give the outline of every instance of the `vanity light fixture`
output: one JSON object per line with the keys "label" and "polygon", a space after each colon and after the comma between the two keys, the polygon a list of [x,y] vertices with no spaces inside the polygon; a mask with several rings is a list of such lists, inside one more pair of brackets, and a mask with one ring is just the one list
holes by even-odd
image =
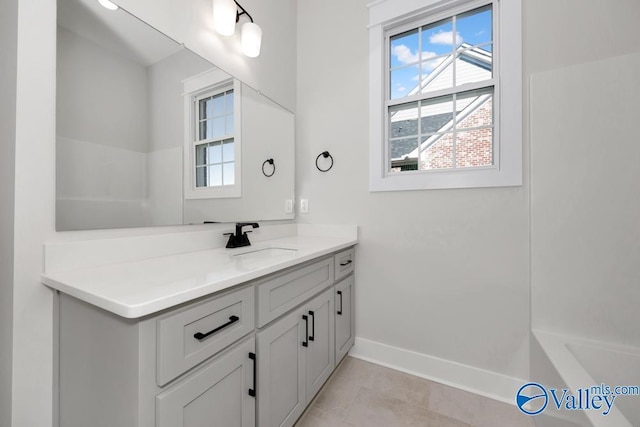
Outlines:
{"label": "vanity light fixture", "polygon": [[112,11],[118,10],[118,5],[117,5],[112,2],[108,0],[98,0],[99,4],[105,8]]}
{"label": "vanity light fixture", "polygon": [[243,23],[241,31],[241,44],[243,53],[249,57],[255,57],[259,56],[261,48],[262,32],[261,28],[256,24],[250,14],[235,0],[213,0],[213,25],[215,30],[220,34],[226,36],[234,35],[236,23],[239,22],[240,16],[245,15],[249,18],[250,22]]}

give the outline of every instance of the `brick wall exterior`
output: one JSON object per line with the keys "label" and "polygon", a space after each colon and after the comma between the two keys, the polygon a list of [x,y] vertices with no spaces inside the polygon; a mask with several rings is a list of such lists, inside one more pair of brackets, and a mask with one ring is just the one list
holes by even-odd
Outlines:
{"label": "brick wall exterior", "polygon": [[[470,167],[487,166],[493,164],[493,147],[492,128],[488,128],[466,131],[462,129],[468,128],[491,125],[493,112],[492,105],[492,99],[490,98],[470,115],[458,124],[456,147],[456,157],[457,167]],[[430,147],[422,153],[419,170],[453,168],[453,133],[444,135]]]}

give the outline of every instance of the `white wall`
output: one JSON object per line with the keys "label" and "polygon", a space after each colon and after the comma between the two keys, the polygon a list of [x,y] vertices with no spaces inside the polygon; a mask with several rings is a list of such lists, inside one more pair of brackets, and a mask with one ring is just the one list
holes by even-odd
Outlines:
{"label": "white wall", "polygon": [[[530,27],[529,40],[538,40],[534,45],[553,39],[544,55],[550,59],[541,64],[532,61],[531,68],[537,71],[531,79],[532,211],[531,245],[532,249],[532,323],[534,328],[606,342],[640,347],[638,302],[640,298],[640,269],[637,264],[640,257],[640,201],[638,194],[640,147],[637,143],[637,118],[640,113],[636,97],[640,91],[640,41],[637,36],[637,18],[640,14],[640,3],[630,0],[610,2],[592,0],[588,2],[572,2],[585,12],[576,20],[573,5],[540,4],[532,2],[529,9],[531,20],[548,15],[547,6],[559,7],[550,25]],[[542,61],[542,53],[532,48],[532,60]]]}
{"label": "white wall", "polygon": [[0,22],[0,92],[0,162],[0,352],[0,426],[9,426],[11,422],[12,356],[13,300],[14,229],[15,161],[17,52],[17,26],[18,0],[4,1]]}
{"label": "white wall", "polygon": [[[263,30],[262,54],[256,58],[249,58],[240,53],[240,37],[239,24],[233,37],[222,37],[212,30],[212,2],[205,0],[191,1],[187,2],[174,0],[117,0],[116,3],[175,40],[182,42],[185,46],[262,93],[276,101],[290,110],[295,112],[296,84],[296,0],[245,0],[241,3]],[[240,23],[246,22],[246,17],[242,17]]]}
{"label": "white wall", "polygon": [[149,113],[147,122],[149,139],[149,151],[146,157],[146,198],[145,210],[149,217],[149,224],[158,225],[183,224],[183,164],[184,118],[183,80],[201,73],[212,68],[211,63],[187,50],[183,50],[147,68],[148,99],[147,104]]}
{"label": "white wall", "polygon": [[20,0],[18,4],[18,35],[16,100],[14,241],[13,322],[13,343],[12,426],[50,426],[52,421],[53,331],[53,293],[40,283],[43,242],[54,235],[55,183],[55,63],[56,35],[55,2],[42,0]]}
{"label": "white wall", "polygon": [[146,154],[149,149],[147,114],[148,97],[147,71],[144,66],[98,45],[58,25],[57,31],[56,128],[56,227],[60,230],[71,230],[129,226],[142,226],[151,224],[143,202],[146,196]]}
{"label": "white wall", "polygon": [[56,135],[75,140],[90,142],[144,153],[148,151],[149,141],[147,133],[146,111],[147,101],[146,68],[142,65],[104,48],[62,27],[58,27],[57,42],[58,49],[57,78],[57,102]]}
{"label": "white wall", "polygon": [[[331,223],[354,223],[360,225],[360,243],[357,250],[356,291],[356,334],[358,338],[397,347],[401,353],[433,362],[436,358],[465,365],[475,372],[485,370],[502,377],[527,378],[529,317],[528,280],[528,178],[522,187],[506,188],[372,193],[368,192],[368,65],[367,0],[345,2],[338,0],[317,1],[299,0],[298,9],[297,198],[309,198],[310,213],[299,217],[302,222]],[[319,173],[314,166],[316,155],[328,149],[335,159],[335,165],[329,173]],[[488,383],[483,391],[461,378],[442,378],[490,394],[496,393]],[[444,374],[426,369],[423,374],[438,377]],[[375,359],[378,354],[367,354]]]}

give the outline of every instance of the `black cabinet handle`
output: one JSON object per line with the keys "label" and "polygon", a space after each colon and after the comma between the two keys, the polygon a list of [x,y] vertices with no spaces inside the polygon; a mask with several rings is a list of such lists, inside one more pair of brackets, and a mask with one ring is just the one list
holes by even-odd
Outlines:
{"label": "black cabinet handle", "polygon": [[233,315],[229,317],[229,322],[226,323],[206,333],[203,333],[199,332],[195,334],[194,335],[194,339],[195,338],[201,341],[206,338],[215,333],[229,326],[238,321],[239,321],[239,317],[234,315]]}
{"label": "black cabinet handle", "polygon": [[345,266],[346,266],[352,263],[354,261],[350,260],[347,260],[349,261],[346,261],[342,263],[340,263],[340,266],[344,267]]}
{"label": "black cabinet handle", "polygon": [[312,332],[310,336],[309,337],[309,341],[314,341],[315,331],[315,322],[314,311],[311,311],[310,309],[309,314],[312,319]]}
{"label": "black cabinet handle", "polygon": [[256,397],[256,354],[252,352],[250,352],[248,356],[253,362],[253,388],[248,389],[248,394],[253,397]]}
{"label": "black cabinet handle", "polygon": [[306,326],[305,325],[306,333],[305,331],[306,338],[305,336],[305,341],[302,342],[302,346],[304,347],[308,347],[309,336],[308,325],[308,318],[306,315],[302,315],[303,321],[304,319]]}
{"label": "black cabinet handle", "polygon": [[343,295],[342,291],[337,291],[338,296],[339,294],[340,300],[340,308],[337,312],[338,315],[342,315],[343,305]]}

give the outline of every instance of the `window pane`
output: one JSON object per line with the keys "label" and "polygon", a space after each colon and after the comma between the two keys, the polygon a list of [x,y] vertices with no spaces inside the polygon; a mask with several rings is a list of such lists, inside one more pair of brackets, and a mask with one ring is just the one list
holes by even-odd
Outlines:
{"label": "window pane", "polygon": [[211,130],[212,131],[207,134],[207,138],[213,138],[215,139],[220,138],[226,135],[226,128],[225,130],[226,120],[224,116],[213,119],[213,126]]}
{"label": "window pane", "polygon": [[452,55],[447,55],[431,59],[422,63],[422,79],[421,84],[422,88],[421,92],[426,93],[442,89],[447,89],[453,87],[453,76]]}
{"label": "window pane", "polygon": [[416,63],[421,59],[418,57],[419,49],[419,33],[417,29],[394,36],[390,38],[390,46],[391,68],[397,68],[406,65]]}
{"label": "window pane", "polygon": [[488,166],[493,164],[493,128],[485,128],[468,131],[457,132],[456,137],[456,164],[458,168]]}
{"label": "window pane", "polygon": [[481,8],[459,15],[456,22],[456,30],[464,42],[470,45],[475,46],[481,44],[492,42],[492,14],[491,5]]}
{"label": "window pane", "polygon": [[456,128],[459,129],[480,127],[493,125],[493,89],[468,92],[458,95],[456,102]]}
{"label": "window pane", "polygon": [[206,187],[207,185],[207,168],[205,167],[197,167],[196,170],[196,187]]}
{"label": "window pane", "polygon": [[208,133],[212,132],[210,130],[213,124],[209,121],[201,121],[199,125],[199,131],[198,140],[203,140],[207,139],[207,133]]}
{"label": "window pane", "polygon": [[221,143],[217,142],[219,143],[213,143],[208,146],[207,151],[207,155],[208,163],[210,164],[221,163],[222,161],[222,152]]}
{"label": "window pane", "polygon": [[389,118],[390,122],[389,126],[390,138],[404,137],[409,136],[418,135],[418,112],[419,114],[418,102],[412,102],[414,103],[405,104],[389,108]]}
{"label": "window pane", "polygon": [[234,123],[233,116],[231,115],[227,115],[226,118],[226,131],[225,135],[232,135],[234,132]]}
{"label": "window pane", "polygon": [[235,146],[234,142],[231,138],[230,140],[225,140],[223,146],[222,150],[223,148],[222,158],[224,162],[230,162],[234,161],[235,157]]}
{"label": "window pane", "polygon": [[223,92],[222,94],[216,95],[212,98],[212,110],[213,116],[217,117],[220,116],[224,115],[225,111],[225,97]]}
{"label": "window pane", "polygon": [[233,163],[227,163],[223,164],[223,177],[224,185],[233,185],[235,182],[235,164]]}
{"label": "window pane", "polygon": [[461,42],[458,36],[453,33],[453,26],[452,19],[450,18],[442,21],[422,27],[422,53],[423,59],[449,53],[453,52],[454,47]]}
{"label": "window pane", "polygon": [[453,118],[453,95],[449,96],[441,97],[426,101],[422,101],[420,110],[421,120],[421,134],[426,135],[449,130],[448,127],[451,127],[451,122]]}
{"label": "window pane", "polygon": [[414,138],[407,138],[394,140],[390,141],[390,149],[391,171],[396,172],[403,170],[417,170],[417,159],[418,155],[417,151],[418,147],[418,137]]}
{"label": "window pane", "polygon": [[453,133],[449,132],[441,135],[434,135],[424,138],[421,145],[420,164],[420,170],[448,169],[453,167]]}
{"label": "window pane", "polygon": [[481,48],[466,49],[458,53],[456,57],[456,87],[464,84],[488,80],[492,78],[492,52],[489,50],[484,50],[489,46],[485,46]]}
{"label": "window pane", "polygon": [[233,114],[234,106],[234,92],[235,91],[231,90],[226,92],[226,113],[229,114]]}
{"label": "window pane", "polygon": [[213,166],[208,166],[208,178],[209,178],[208,182],[208,186],[221,186],[222,184],[222,165],[211,165]]}
{"label": "window pane", "polygon": [[207,149],[208,145],[206,144],[196,145],[196,165],[203,165],[207,164]]}
{"label": "window pane", "polygon": [[204,98],[206,99],[201,99],[199,102],[199,119],[202,120],[207,118],[211,115],[212,111],[212,107],[211,98]]}
{"label": "window pane", "polygon": [[418,65],[406,67],[391,71],[390,80],[390,93],[391,99],[399,99],[414,93],[418,91],[414,89],[420,84],[419,68]]}

